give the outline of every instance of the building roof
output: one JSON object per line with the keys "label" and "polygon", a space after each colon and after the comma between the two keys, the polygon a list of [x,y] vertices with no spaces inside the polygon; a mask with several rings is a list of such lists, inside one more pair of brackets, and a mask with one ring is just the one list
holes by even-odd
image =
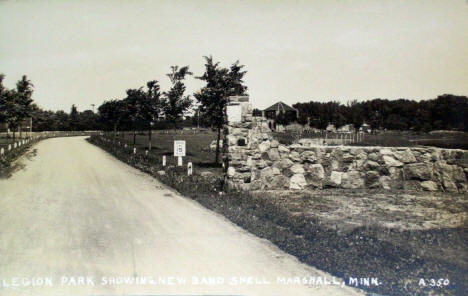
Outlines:
{"label": "building roof", "polygon": [[269,107],[263,110],[264,111],[280,111],[284,112],[289,111],[295,111],[297,110],[288,105],[280,101],[281,102],[276,103]]}

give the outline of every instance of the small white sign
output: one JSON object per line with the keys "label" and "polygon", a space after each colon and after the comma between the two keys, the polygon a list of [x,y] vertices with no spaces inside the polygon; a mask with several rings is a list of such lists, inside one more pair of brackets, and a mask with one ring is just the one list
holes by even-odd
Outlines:
{"label": "small white sign", "polygon": [[242,106],[240,105],[230,105],[232,106],[227,106],[226,109],[227,119],[229,123],[241,122],[242,120]]}
{"label": "small white sign", "polygon": [[186,155],[186,142],[183,140],[178,140],[174,141],[174,156],[179,157],[185,157]]}

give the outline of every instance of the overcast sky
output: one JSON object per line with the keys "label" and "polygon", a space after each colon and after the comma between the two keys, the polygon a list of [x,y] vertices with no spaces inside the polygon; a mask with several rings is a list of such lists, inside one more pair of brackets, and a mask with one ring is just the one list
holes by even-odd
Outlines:
{"label": "overcast sky", "polygon": [[[0,1],[0,72],[6,74],[6,85],[12,87],[22,74],[28,75],[35,85],[34,99],[42,108],[69,111],[71,104],[77,104],[79,110],[89,109],[91,104],[100,105],[104,99],[122,98],[127,88],[138,87],[153,79],[159,80],[164,90],[169,87],[169,79],[165,76],[171,65],[188,65],[196,75],[202,74],[204,61],[201,56],[211,55],[225,66],[239,59],[248,72],[245,80],[254,107],[264,108],[280,100],[291,104],[299,101],[364,100],[378,97],[392,99],[400,98],[427,99],[445,93],[468,95],[468,4],[467,0],[415,1],[411,0],[327,1],[135,1],[101,0],[79,1]],[[189,93],[193,93],[203,84],[190,77],[187,81]]]}

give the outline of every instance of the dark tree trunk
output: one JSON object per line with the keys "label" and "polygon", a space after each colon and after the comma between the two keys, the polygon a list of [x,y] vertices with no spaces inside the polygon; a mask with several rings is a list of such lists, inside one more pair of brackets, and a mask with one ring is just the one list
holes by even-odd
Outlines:
{"label": "dark tree trunk", "polygon": [[218,127],[217,139],[216,150],[215,163],[218,164],[219,162],[220,146],[219,148],[221,132],[221,128]]}
{"label": "dark tree trunk", "polygon": [[136,131],[134,128],[133,133],[133,145],[135,148],[136,144]]}
{"label": "dark tree trunk", "polygon": [[114,145],[116,141],[117,129],[117,124],[114,124],[114,129],[113,133],[114,131],[113,140]]}
{"label": "dark tree trunk", "polygon": [[152,130],[150,125],[148,132],[149,132],[148,141],[149,141],[148,144],[148,150],[150,151],[152,148]]}

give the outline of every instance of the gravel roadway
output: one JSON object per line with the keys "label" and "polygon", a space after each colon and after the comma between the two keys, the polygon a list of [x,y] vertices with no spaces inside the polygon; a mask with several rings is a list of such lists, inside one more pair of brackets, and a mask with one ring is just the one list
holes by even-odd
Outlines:
{"label": "gravel roadway", "polygon": [[[22,167],[9,178],[0,180],[0,295],[196,295],[365,295],[360,291],[347,286],[318,284],[319,280],[332,282],[331,275],[301,263],[294,257],[283,252],[269,242],[252,235],[221,216],[208,210],[192,200],[180,195],[151,177],[121,162],[99,148],[88,143],[84,137],[45,139],[31,148],[30,156],[18,160]],[[310,283],[293,283],[296,277],[306,278]]]}

